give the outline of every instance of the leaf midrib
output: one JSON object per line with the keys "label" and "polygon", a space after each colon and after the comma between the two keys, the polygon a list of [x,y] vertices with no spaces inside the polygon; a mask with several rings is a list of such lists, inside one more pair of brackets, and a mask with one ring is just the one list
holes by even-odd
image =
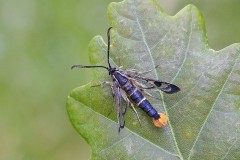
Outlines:
{"label": "leaf midrib", "polygon": [[[155,73],[156,78],[159,79],[157,71],[155,67],[156,66],[150,49],[147,43],[143,30],[139,21],[138,14],[137,16],[136,8],[134,8],[134,14],[136,18],[136,21],[142,36],[143,41],[146,47],[148,52],[154,69],[153,69]],[[183,61],[178,71],[171,81],[172,82],[174,81],[179,74],[186,61],[187,57],[187,54],[189,50],[190,41],[192,36],[192,25],[193,21],[192,8],[190,10],[191,19],[190,22],[190,31],[188,41],[187,47],[185,52]],[[169,127],[171,131],[172,137],[180,159],[183,159],[183,157],[179,147],[178,148],[178,143],[177,143],[175,135],[173,131],[173,126],[172,128],[171,122],[172,121],[168,120]],[[159,92],[162,99],[163,106],[167,116],[169,117],[167,110],[167,109],[162,92]]]}

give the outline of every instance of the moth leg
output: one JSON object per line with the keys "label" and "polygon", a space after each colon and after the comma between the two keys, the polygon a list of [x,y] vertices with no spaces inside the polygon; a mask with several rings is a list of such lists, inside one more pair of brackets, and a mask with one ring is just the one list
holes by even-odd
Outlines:
{"label": "moth leg", "polygon": [[133,68],[129,68],[125,70],[127,71],[125,72],[136,75],[139,75],[143,72],[140,72],[140,71]]}
{"label": "moth leg", "polygon": [[140,119],[138,114],[135,108],[133,103],[131,103],[131,102],[127,96],[124,91],[120,91],[122,92],[122,97],[126,103],[127,105],[126,106],[126,110],[125,108],[124,112],[125,110],[124,115],[126,111],[129,106],[130,104],[132,108],[136,115],[140,125],[141,125]]}
{"label": "moth leg", "polygon": [[152,69],[149,70],[140,72],[138,72],[138,75],[146,74],[152,72],[154,70]]}
{"label": "moth leg", "polygon": [[153,70],[143,71],[138,71],[134,69],[130,69],[132,70],[126,70],[126,72],[134,75],[143,75],[151,72]]}
{"label": "moth leg", "polygon": [[154,96],[145,90],[141,88],[140,87],[141,92],[148,96],[159,100],[160,98]]}
{"label": "moth leg", "polygon": [[98,86],[103,87],[106,85],[112,85],[112,82],[106,81],[102,81],[104,82],[99,83],[101,84],[91,85],[91,87],[100,87]]}
{"label": "moth leg", "polygon": [[129,68],[124,71],[128,72],[135,73],[139,71],[133,68]]}
{"label": "moth leg", "polygon": [[133,103],[130,102],[130,104],[137,117],[138,121],[141,127],[141,122],[138,114],[135,108]]}
{"label": "moth leg", "polygon": [[[99,84],[95,85],[91,85],[91,87],[105,87],[106,85],[110,85],[112,91],[112,95],[113,99],[115,96],[113,83],[108,81],[104,81]],[[108,116],[112,113],[113,109],[112,107],[107,115]]]}
{"label": "moth leg", "polygon": [[[146,71],[141,71],[131,68],[127,69],[126,68],[126,72],[131,73],[137,75],[141,75],[149,73],[153,71],[155,69],[151,69]],[[159,66],[154,67],[156,68]]]}
{"label": "moth leg", "polygon": [[120,66],[120,67],[117,68],[119,69],[124,68],[122,67],[124,66]]}

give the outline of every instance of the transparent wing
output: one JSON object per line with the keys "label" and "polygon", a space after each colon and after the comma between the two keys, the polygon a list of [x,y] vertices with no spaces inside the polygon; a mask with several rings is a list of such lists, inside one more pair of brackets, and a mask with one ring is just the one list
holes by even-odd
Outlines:
{"label": "transparent wing", "polygon": [[160,90],[166,93],[171,94],[175,93],[181,90],[180,89],[179,87],[175,85],[170,83],[157,80],[152,79],[139,76],[135,75],[127,74],[124,75],[126,76],[132,79],[132,80],[139,81],[144,84],[142,85],[144,86],[140,86],[140,88],[145,89],[151,89],[155,88]]}
{"label": "transparent wing", "polygon": [[118,81],[114,81],[113,85],[114,95],[116,106],[117,117],[119,126],[119,133],[120,131],[120,130],[124,128],[125,124],[124,115],[126,111],[126,108],[124,107],[122,107],[121,102],[121,97],[122,97],[119,85],[117,82]]}

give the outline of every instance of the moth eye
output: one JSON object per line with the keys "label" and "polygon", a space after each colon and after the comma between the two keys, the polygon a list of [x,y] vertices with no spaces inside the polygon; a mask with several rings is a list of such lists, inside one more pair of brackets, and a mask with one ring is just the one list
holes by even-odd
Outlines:
{"label": "moth eye", "polygon": [[160,87],[162,84],[162,82],[155,81],[154,84],[158,87]]}

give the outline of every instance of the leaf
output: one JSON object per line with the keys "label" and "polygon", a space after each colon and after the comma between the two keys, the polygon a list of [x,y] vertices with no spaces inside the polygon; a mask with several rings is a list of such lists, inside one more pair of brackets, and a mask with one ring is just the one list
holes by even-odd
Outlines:
{"label": "leaf", "polygon": [[[162,93],[155,93],[161,100],[149,98],[154,107],[160,112],[166,113],[170,121],[164,128],[155,128],[150,119],[144,112],[137,108],[141,121],[141,127],[132,109],[128,109],[125,119],[126,125],[119,135],[117,131],[116,114],[110,87],[89,87],[106,80],[112,81],[105,69],[90,69],[93,74],[92,82],[84,86],[78,87],[71,92],[67,100],[67,108],[70,119],[76,130],[85,138],[92,148],[92,159],[198,159],[239,159],[240,155],[240,58],[240,44],[235,44],[216,52],[208,46],[204,23],[201,14],[196,7],[190,4],[174,16],[170,16],[163,12],[156,0],[126,0],[119,3],[110,3],[108,10],[109,21],[113,29],[111,33],[111,63],[117,67],[122,65],[126,68],[134,68],[141,71],[154,70],[144,76],[170,82],[179,86],[181,90],[178,94],[169,95]],[[107,65],[107,47],[103,40],[100,36],[96,36],[90,43],[89,50],[89,57],[92,65]],[[113,113],[107,116],[112,108]]]}

